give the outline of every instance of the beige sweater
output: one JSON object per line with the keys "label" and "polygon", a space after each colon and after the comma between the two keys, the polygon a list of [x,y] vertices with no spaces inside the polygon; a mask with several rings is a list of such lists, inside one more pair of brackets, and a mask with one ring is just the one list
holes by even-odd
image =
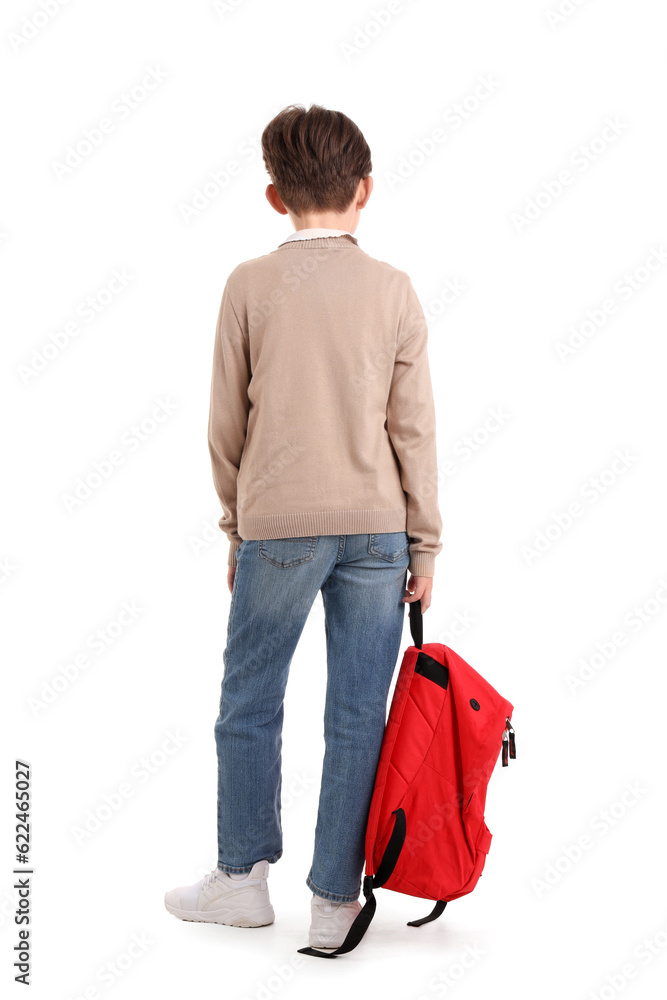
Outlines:
{"label": "beige sweater", "polygon": [[240,540],[304,536],[408,531],[410,539],[410,573],[433,577],[435,556],[441,551],[442,524],[437,497],[436,421],[428,358],[426,319],[408,274],[363,252],[354,235],[342,235],[286,240],[270,253],[241,263],[229,275],[223,291],[215,334],[208,437],[215,487],[224,513],[218,524],[230,539],[228,566],[234,566]]}

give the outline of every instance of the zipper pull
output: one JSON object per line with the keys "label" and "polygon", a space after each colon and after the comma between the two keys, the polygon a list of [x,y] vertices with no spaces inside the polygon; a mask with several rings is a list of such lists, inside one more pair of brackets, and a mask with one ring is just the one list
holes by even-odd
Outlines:
{"label": "zipper pull", "polygon": [[505,729],[502,736],[502,767],[508,766],[508,737]]}
{"label": "zipper pull", "polygon": [[509,755],[511,759],[516,759],[516,754],[515,731],[511,724],[509,718],[506,718],[506,731],[509,730]]}

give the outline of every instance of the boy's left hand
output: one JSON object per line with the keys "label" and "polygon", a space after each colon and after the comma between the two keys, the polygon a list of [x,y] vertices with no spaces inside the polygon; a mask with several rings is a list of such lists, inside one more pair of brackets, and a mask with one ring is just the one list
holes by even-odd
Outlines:
{"label": "boy's left hand", "polygon": [[410,574],[407,582],[405,595],[402,600],[403,603],[411,603],[417,600],[421,600],[421,611],[423,615],[430,606],[433,581],[433,577],[417,576]]}

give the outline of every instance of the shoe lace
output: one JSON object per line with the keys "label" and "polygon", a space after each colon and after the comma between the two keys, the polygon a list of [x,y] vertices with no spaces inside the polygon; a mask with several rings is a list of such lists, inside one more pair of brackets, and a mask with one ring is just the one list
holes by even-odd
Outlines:
{"label": "shoe lace", "polygon": [[211,886],[218,878],[221,873],[217,868],[210,873],[204,877],[202,884],[202,888],[207,888]]}

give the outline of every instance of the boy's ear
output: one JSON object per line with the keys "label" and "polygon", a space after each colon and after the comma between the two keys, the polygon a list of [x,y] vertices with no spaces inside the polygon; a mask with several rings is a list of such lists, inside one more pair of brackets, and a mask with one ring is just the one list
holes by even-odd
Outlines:
{"label": "boy's ear", "polygon": [[360,179],[358,192],[362,199],[357,204],[357,208],[362,209],[367,203],[373,188],[373,177],[370,175],[366,176],[368,177]]}
{"label": "boy's ear", "polygon": [[270,204],[279,214],[286,215],[288,212],[281,200],[273,184],[270,182],[266,189],[265,194]]}

